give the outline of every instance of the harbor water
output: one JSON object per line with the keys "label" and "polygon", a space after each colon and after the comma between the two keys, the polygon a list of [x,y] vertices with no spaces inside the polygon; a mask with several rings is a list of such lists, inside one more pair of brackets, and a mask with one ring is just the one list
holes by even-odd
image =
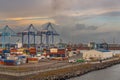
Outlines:
{"label": "harbor water", "polygon": [[70,80],[120,80],[120,64],[116,65],[115,65],[111,67],[104,69],[96,71],[91,72],[86,74],[79,77],[77,77],[69,79]]}

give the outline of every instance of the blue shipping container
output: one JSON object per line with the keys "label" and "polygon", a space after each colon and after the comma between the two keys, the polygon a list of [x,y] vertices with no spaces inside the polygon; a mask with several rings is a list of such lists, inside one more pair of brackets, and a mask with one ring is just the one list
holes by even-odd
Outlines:
{"label": "blue shipping container", "polygon": [[10,53],[10,50],[3,50],[2,53]]}
{"label": "blue shipping container", "polygon": [[7,63],[14,63],[14,60],[8,60],[4,59],[4,62]]}

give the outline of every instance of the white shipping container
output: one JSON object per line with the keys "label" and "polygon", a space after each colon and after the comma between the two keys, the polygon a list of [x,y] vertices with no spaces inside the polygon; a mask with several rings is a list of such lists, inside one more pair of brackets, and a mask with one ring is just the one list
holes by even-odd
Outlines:
{"label": "white shipping container", "polygon": [[18,42],[17,44],[19,49],[20,48],[22,47],[22,43]]}
{"label": "white shipping container", "polygon": [[50,49],[50,52],[53,53],[57,53],[58,51],[58,49],[57,48],[54,48]]}

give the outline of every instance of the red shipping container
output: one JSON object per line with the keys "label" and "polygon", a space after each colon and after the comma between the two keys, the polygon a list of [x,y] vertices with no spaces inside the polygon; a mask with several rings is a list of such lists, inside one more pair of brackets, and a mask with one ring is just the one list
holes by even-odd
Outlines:
{"label": "red shipping container", "polygon": [[27,58],[29,62],[30,61],[38,61],[38,58]]}
{"label": "red shipping container", "polygon": [[34,47],[30,48],[29,49],[30,54],[36,54],[36,48],[32,48]]}
{"label": "red shipping container", "polygon": [[65,49],[58,49],[58,54],[65,54]]}
{"label": "red shipping container", "polygon": [[17,52],[17,49],[10,49],[10,52]]}
{"label": "red shipping container", "polygon": [[0,49],[0,54],[2,54],[3,49]]}

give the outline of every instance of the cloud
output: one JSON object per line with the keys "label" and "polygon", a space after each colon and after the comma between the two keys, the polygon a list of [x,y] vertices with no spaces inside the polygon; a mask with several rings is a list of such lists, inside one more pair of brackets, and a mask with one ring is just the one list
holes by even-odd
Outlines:
{"label": "cloud", "polygon": [[18,17],[30,17],[43,16],[43,17],[47,15],[48,16],[50,16],[52,11],[51,10],[51,5],[50,0],[49,1],[47,0],[10,0],[12,1],[7,0],[4,0],[0,1],[0,8],[1,14],[0,12],[0,17],[5,18],[6,18],[10,17],[8,18],[15,17],[13,18]]}
{"label": "cloud", "polygon": [[108,42],[112,43],[113,39],[114,36],[117,40],[115,41],[118,42],[119,42],[120,38],[118,38],[120,31],[119,33],[120,28],[118,27],[103,26],[99,26],[91,25],[91,26],[84,24],[75,24],[77,25],[72,26],[74,25],[69,26],[65,25],[66,26],[59,25],[54,28],[56,29],[58,33],[60,33],[61,36],[60,37],[66,42],[70,42],[70,41],[74,43],[78,43],[82,42],[87,43],[91,41],[100,42],[102,42],[104,38],[106,42]]}
{"label": "cloud", "polygon": [[9,18],[1,20],[0,21],[0,25],[1,23],[0,27],[1,26],[9,25],[15,28],[17,26],[25,26],[31,24],[37,25],[38,26],[46,23],[49,22],[55,23],[55,22],[52,18],[46,17],[19,17],[17,18]]}
{"label": "cloud", "polygon": [[[68,26],[67,25],[63,26],[59,25],[54,28],[56,29],[58,33],[60,33],[61,36],[59,37],[64,38],[62,39],[66,42],[69,42],[70,41],[75,43],[82,42],[82,41],[87,42],[93,38],[91,37],[90,39],[89,35],[96,34],[96,30],[99,29],[97,26],[88,26],[84,24],[75,24],[77,25],[72,26],[74,25]],[[84,41],[85,38],[86,41]]]}
{"label": "cloud", "polygon": [[[56,29],[61,35],[61,37],[67,41],[72,40],[70,41],[77,42],[87,42],[91,40],[101,41],[102,38],[106,38],[106,40],[111,40],[111,37],[116,35],[116,36],[120,35],[115,31],[120,31],[119,25],[120,25],[119,21],[120,19],[118,19],[120,14],[120,7],[119,2],[120,0],[87,0],[89,1],[83,0],[0,0],[0,26],[10,25],[12,27],[21,29],[22,26],[29,26],[31,23],[35,25],[35,27],[42,27],[39,25],[46,23],[50,21],[51,22],[57,24]],[[107,24],[105,25],[104,25],[101,24]],[[102,25],[102,26],[100,26],[98,25]]]}
{"label": "cloud", "polygon": [[[58,15],[65,12],[75,12],[80,14],[78,15],[82,14],[86,14],[85,13],[89,12],[90,15],[93,12],[97,12],[102,10],[106,10],[115,9],[120,7],[119,4],[119,0],[91,0],[87,1],[79,0],[10,0],[12,1],[6,0],[1,0],[0,3],[0,8],[1,14],[0,12],[0,17],[27,17],[46,16],[51,16]],[[73,13],[72,16],[77,15]],[[99,10],[97,11],[92,11],[94,10]],[[69,15],[72,13],[67,14]]]}
{"label": "cloud", "polygon": [[17,17],[15,18],[11,18],[1,19],[1,21],[14,21],[27,20],[54,20],[52,18],[48,17]]}
{"label": "cloud", "polygon": [[77,19],[71,16],[60,15],[58,16],[54,16],[53,19],[55,20],[56,24],[65,25],[74,25],[77,21]]}
{"label": "cloud", "polygon": [[87,26],[84,24],[76,24],[75,28],[77,29],[75,30],[95,30],[99,27],[95,26]]}
{"label": "cloud", "polygon": [[92,9],[81,11],[69,11],[65,14],[70,13],[72,13],[67,15],[69,16],[93,16],[94,14],[94,16],[103,14],[112,12],[116,12],[120,11],[120,9],[116,9],[118,8],[114,9]]}
{"label": "cloud", "polygon": [[120,11],[115,11],[111,12],[107,12],[100,15],[102,16],[104,16],[115,17],[120,16]]}

